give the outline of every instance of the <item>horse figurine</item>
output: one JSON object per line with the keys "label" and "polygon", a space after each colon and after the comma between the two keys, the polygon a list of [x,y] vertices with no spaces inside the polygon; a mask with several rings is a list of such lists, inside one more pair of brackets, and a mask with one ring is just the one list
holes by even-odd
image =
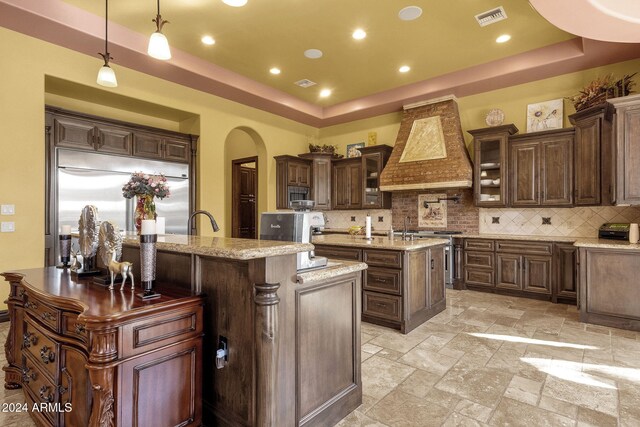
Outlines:
{"label": "horse figurine", "polygon": [[111,279],[111,283],[109,287],[110,291],[114,289],[114,281],[116,276],[120,274],[123,278],[120,290],[123,290],[127,277],[131,278],[131,290],[135,289],[134,278],[132,270],[133,266],[132,262],[116,262],[116,252],[112,250],[111,255],[111,260],[108,267],[110,274]]}

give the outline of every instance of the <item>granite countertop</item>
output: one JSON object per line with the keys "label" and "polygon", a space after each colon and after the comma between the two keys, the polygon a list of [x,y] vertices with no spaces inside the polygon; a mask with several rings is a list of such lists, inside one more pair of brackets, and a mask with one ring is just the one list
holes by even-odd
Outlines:
{"label": "granite countertop", "polygon": [[368,267],[366,263],[356,261],[336,260],[329,260],[326,267],[300,272],[297,275],[297,282],[300,284],[305,284],[329,279],[334,277],[364,270]]}
{"label": "granite countertop", "polygon": [[329,245],[350,247],[367,248],[398,250],[413,250],[450,243],[447,239],[433,238],[403,241],[401,238],[373,237],[370,241],[361,236],[348,236],[335,234],[333,235],[327,235],[313,236],[312,243],[322,245]]}
{"label": "granite countertop", "polygon": [[[326,234],[335,233],[348,234],[350,229],[346,228],[326,228],[325,226],[323,233],[328,233]],[[377,230],[372,228],[372,235],[384,236],[388,235],[389,230],[385,230],[379,229]]]}
{"label": "granite countertop", "polygon": [[454,238],[476,238],[481,239],[504,240],[527,240],[531,241],[554,242],[563,242],[572,243],[580,239],[576,237],[556,236],[527,235],[517,235],[495,234],[485,234],[467,233],[453,235]]}
{"label": "granite countertop", "polygon": [[640,251],[640,243],[632,244],[627,241],[623,240],[600,239],[594,238],[578,238],[574,244],[574,246],[579,247],[603,248]]}
{"label": "granite countertop", "polygon": [[[284,242],[276,241],[218,237],[177,235],[167,234],[158,236],[157,249],[174,252],[241,260],[255,259],[281,255],[293,254],[305,251],[313,250],[313,245],[306,243]],[[123,244],[138,247],[140,238],[134,233],[126,233],[123,237]]]}

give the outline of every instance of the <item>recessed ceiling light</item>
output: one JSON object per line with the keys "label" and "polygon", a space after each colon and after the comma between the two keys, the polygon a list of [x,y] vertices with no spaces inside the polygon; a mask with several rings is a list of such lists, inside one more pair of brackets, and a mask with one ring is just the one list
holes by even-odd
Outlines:
{"label": "recessed ceiling light", "polygon": [[279,68],[275,67],[274,67],[269,70],[271,74],[278,75],[282,72],[281,71]]}
{"label": "recessed ceiling light", "polygon": [[409,6],[404,8],[399,11],[398,15],[401,20],[408,21],[414,20],[418,18],[422,15],[422,10],[420,7],[416,6]]}
{"label": "recessed ceiling light", "polygon": [[322,57],[323,56],[323,52],[321,50],[317,49],[309,49],[304,52],[304,56],[311,59],[317,59]]}
{"label": "recessed ceiling light", "polygon": [[366,33],[363,29],[357,29],[353,32],[352,37],[357,40],[361,40],[365,38],[367,34]]}
{"label": "recessed ceiling light", "polygon": [[497,43],[504,43],[510,40],[511,38],[511,36],[507,34],[502,34],[504,35],[500,35],[496,40]]}
{"label": "recessed ceiling light", "polygon": [[224,3],[230,6],[235,7],[241,7],[247,4],[247,0],[222,0],[223,2]]}
{"label": "recessed ceiling light", "polygon": [[325,98],[330,96],[332,92],[330,89],[322,89],[320,92],[319,96]]}
{"label": "recessed ceiling light", "polygon": [[206,35],[201,38],[202,43],[206,45],[214,45],[215,43],[215,39],[208,35]]}
{"label": "recessed ceiling light", "polygon": [[408,72],[412,68],[408,67],[410,66],[404,65],[399,68],[399,72],[404,73]]}

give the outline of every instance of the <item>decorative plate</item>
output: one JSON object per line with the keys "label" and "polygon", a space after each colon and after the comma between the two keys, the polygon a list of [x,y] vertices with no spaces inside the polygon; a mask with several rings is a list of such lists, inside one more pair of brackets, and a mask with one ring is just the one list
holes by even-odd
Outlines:
{"label": "decorative plate", "polygon": [[486,116],[485,121],[488,126],[497,126],[501,125],[504,121],[504,112],[500,109],[491,109]]}

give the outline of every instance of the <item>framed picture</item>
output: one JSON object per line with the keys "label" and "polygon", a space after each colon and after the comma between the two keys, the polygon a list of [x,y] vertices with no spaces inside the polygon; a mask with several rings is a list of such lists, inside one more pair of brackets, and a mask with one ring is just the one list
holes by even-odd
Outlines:
{"label": "framed picture", "polygon": [[527,133],[553,129],[558,129],[563,127],[563,99],[557,99],[528,105],[527,108]]}
{"label": "framed picture", "polygon": [[346,153],[348,158],[356,157],[360,157],[361,155],[360,151],[357,149],[366,147],[364,142],[359,142],[361,143],[348,144],[346,148]]}

